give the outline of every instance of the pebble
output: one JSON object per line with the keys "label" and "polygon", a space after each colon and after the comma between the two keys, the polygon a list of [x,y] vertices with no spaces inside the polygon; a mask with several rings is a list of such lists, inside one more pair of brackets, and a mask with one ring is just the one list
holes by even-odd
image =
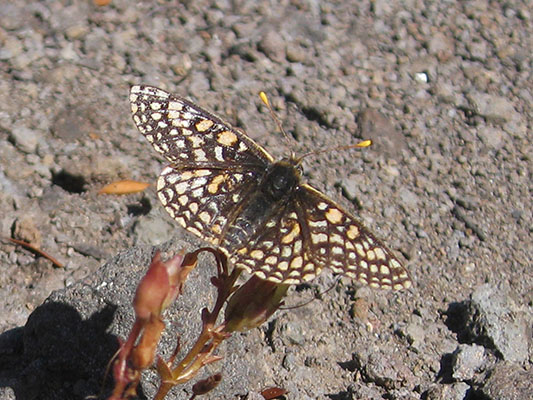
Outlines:
{"label": "pebble", "polygon": [[175,230],[175,226],[170,224],[166,218],[157,217],[152,215],[147,215],[139,217],[134,227],[135,234],[136,234],[138,243],[144,244],[157,245],[164,243],[171,239]]}
{"label": "pebble", "polygon": [[401,187],[399,191],[399,198],[400,200],[406,207],[411,208],[416,208],[419,202],[418,196],[415,193],[408,189],[404,187]]}
{"label": "pebble", "polygon": [[193,93],[204,93],[208,91],[210,87],[209,81],[206,77],[204,73],[200,71],[192,71],[190,75],[190,83],[188,89]]}
{"label": "pebble", "polygon": [[258,44],[258,49],[268,56],[271,60],[275,61],[279,61],[283,60],[285,51],[285,42],[281,36],[277,31],[273,30],[269,30],[263,37]]}
{"label": "pebble", "polygon": [[34,130],[22,125],[15,125],[10,133],[10,138],[20,150],[26,153],[35,153],[37,149],[38,144],[43,140],[42,134],[38,131]]}
{"label": "pebble", "polygon": [[294,322],[288,322],[283,325],[280,330],[282,331],[284,336],[293,344],[297,345],[301,345],[305,344],[306,340],[305,334],[304,334],[302,326],[298,320]]}
{"label": "pebble", "polygon": [[466,399],[467,393],[471,388],[469,385],[463,382],[459,382],[457,383],[437,385],[432,386],[426,393],[426,397],[423,397],[427,400],[462,400]]}
{"label": "pebble", "polygon": [[467,97],[474,111],[488,120],[497,123],[506,122],[516,118],[516,114],[517,114],[513,105],[507,98],[500,96],[477,92],[468,94]]}
{"label": "pebble", "polygon": [[477,371],[478,372],[485,363],[485,351],[482,346],[474,344],[470,345],[466,344],[462,344],[457,347],[453,354],[452,369],[452,377],[459,381],[464,381],[472,379]]}
{"label": "pebble", "polygon": [[23,50],[23,46],[21,42],[17,38],[13,37],[9,37],[4,40],[4,42],[0,50],[0,60],[8,60],[14,58],[20,54],[21,54]]}
{"label": "pebble", "polygon": [[33,245],[38,248],[41,246],[42,238],[41,234],[35,223],[34,217],[30,216],[26,216],[15,220],[13,232],[13,237],[16,239],[22,240]]}
{"label": "pebble", "polygon": [[343,177],[341,181],[340,185],[343,191],[343,194],[348,200],[353,201],[357,199],[361,194],[359,184],[357,180],[357,176],[351,176]]}
{"label": "pebble", "polygon": [[422,320],[420,318],[416,318],[416,320],[408,324],[405,329],[405,333],[409,342],[414,349],[420,350],[425,344],[425,337],[426,335]]}
{"label": "pebble", "polygon": [[428,49],[429,53],[437,56],[439,60],[444,61],[448,60],[453,56],[454,52],[454,41],[449,37],[441,32],[436,32],[431,38],[428,43]]}
{"label": "pebble", "polygon": [[406,148],[406,141],[404,136],[395,128],[390,119],[378,110],[371,108],[364,108],[359,114],[357,118],[359,132],[358,133],[360,138],[373,140],[373,144],[379,151],[379,153],[395,159],[400,158],[402,150]]}
{"label": "pebble", "polygon": [[368,362],[363,366],[369,379],[374,382],[375,382],[380,386],[390,389],[398,387],[399,382],[405,382],[412,378],[412,374],[401,362],[397,355],[394,354],[388,355],[379,352],[369,354]]}
{"label": "pebble", "polygon": [[487,60],[488,50],[487,45],[485,41],[479,42],[477,42],[471,41],[467,43],[467,49],[472,60],[480,61],[482,62]]}
{"label": "pebble", "polygon": [[528,359],[528,339],[527,326],[523,312],[519,311],[507,290],[486,284],[477,288],[471,295],[468,304],[467,323],[466,327],[475,342],[486,343],[489,348],[493,348],[502,359],[514,362],[521,363]]}
{"label": "pebble", "polygon": [[282,362],[283,367],[288,371],[291,371],[297,364],[297,362],[294,355],[292,353],[288,353],[284,358]]}
{"label": "pebble", "polygon": [[299,46],[292,44],[288,44],[286,50],[286,57],[288,61],[295,63],[304,63],[307,57],[307,52],[300,46]]}
{"label": "pebble", "polygon": [[477,130],[477,135],[480,140],[485,144],[494,149],[500,149],[504,143],[505,137],[505,132],[497,127],[486,126]]}

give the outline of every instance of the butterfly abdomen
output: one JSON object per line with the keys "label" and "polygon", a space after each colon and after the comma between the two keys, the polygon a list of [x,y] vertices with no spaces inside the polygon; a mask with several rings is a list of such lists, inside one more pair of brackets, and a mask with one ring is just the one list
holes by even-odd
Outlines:
{"label": "butterfly abdomen", "polygon": [[278,213],[285,208],[286,203],[291,199],[298,185],[300,172],[294,164],[286,161],[280,161],[273,164],[268,168],[256,189],[252,191],[243,199],[239,214],[229,226],[226,232],[223,245],[230,253],[242,247],[248,242],[258,238],[263,230],[260,228],[271,222]]}

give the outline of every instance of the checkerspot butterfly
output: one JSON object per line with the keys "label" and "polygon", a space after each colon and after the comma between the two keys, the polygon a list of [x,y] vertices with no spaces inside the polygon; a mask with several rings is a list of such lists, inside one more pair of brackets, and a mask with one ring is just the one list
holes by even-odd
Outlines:
{"label": "checkerspot butterfly", "polygon": [[157,184],[158,196],[167,212],[185,229],[220,249],[234,266],[255,274],[260,278],[279,283],[296,284],[313,279],[326,267],[371,286],[392,289],[408,288],[412,285],[409,275],[398,259],[356,219],[331,199],[302,181],[300,159],[289,157],[276,162],[271,155],[243,132],[234,128],[227,122],[187,100],[157,88],[148,86],[133,86],[130,95],[131,108],[135,125],[157,151],[171,163],[162,171]]}

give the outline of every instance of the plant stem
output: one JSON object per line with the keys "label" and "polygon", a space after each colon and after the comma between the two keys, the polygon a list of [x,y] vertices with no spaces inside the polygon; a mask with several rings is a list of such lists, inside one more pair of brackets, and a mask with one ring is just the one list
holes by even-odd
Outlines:
{"label": "plant stem", "polygon": [[187,382],[197,375],[197,374],[203,366],[219,359],[212,356],[213,353],[217,348],[229,335],[225,330],[224,324],[214,328],[216,321],[225,302],[234,290],[234,285],[241,272],[235,268],[229,276],[224,270],[219,270],[219,275],[214,283],[217,288],[218,293],[216,302],[211,313],[206,308],[202,314],[202,320],[203,324],[201,333],[196,342],[188,353],[178,365],[171,371],[171,379],[163,379],[154,400],[163,400],[173,386]]}

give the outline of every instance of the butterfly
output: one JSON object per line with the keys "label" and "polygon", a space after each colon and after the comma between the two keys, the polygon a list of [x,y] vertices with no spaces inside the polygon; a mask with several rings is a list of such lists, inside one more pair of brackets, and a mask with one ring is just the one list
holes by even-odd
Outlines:
{"label": "butterfly", "polygon": [[226,255],[233,265],[272,282],[288,284],[297,284],[312,280],[326,267],[373,287],[392,289],[408,288],[412,285],[408,272],[390,250],[377,239],[361,222],[324,194],[302,181],[301,160],[293,156],[276,161],[268,152],[240,130],[188,100],[151,86],[137,85],[131,88],[130,99],[133,121],[139,130],[158,152],[171,163],[160,174],[157,184],[158,196],[165,209],[183,228],[214,246]]}

